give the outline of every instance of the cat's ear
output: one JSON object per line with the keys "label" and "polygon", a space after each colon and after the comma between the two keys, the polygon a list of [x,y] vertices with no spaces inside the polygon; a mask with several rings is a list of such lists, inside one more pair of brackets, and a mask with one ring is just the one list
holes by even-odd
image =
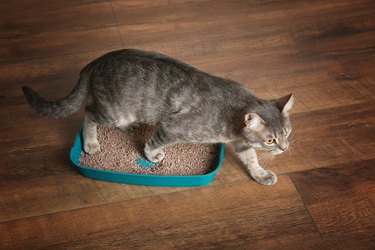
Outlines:
{"label": "cat's ear", "polygon": [[263,128],[263,126],[265,123],[263,119],[258,115],[255,113],[249,113],[244,116],[244,121],[245,125],[251,129],[255,130],[259,130]]}
{"label": "cat's ear", "polygon": [[294,98],[292,94],[289,94],[276,100],[276,105],[280,112],[286,115],[288,114],[288,112],[292,107],[294,102]]}

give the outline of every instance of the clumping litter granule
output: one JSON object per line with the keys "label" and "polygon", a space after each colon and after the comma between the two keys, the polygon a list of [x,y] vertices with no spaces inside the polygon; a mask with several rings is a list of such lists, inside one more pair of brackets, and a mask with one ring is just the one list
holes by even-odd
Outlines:
{"label": "clumping litter granule", "polygon": [[79,161],[81,165],[98,169],[137,174],[172,175],[197,175],[209,173],[215,168],[218,161],[218,156],[219,152],[218,145],[212,144],[184,143],[171,145],[164,148],[165,158],[160,162],[155,164],[148,161],[145,157],[143,151],[144,146],[148,138],[150,138],[155,129],[146,125],[140,125],[128,131],[121,131],[121,129],[98,126],[98,140],[101,146],[101,150],[93,155],[89,155],[82,152]]}

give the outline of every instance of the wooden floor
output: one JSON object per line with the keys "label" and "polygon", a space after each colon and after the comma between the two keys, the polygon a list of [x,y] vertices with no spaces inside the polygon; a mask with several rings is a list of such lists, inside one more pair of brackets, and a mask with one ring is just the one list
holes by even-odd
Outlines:
{"label": "wooden floor", "polygon": [[[375,4],[373,0],[249,1],[209,0],[202,1],[152,0],[106,1],[100,0],[30,1],[21,0],[0,2],[0,206],[0,249],[81,249],[296,249],[375,249]],[[27,83],[49,99],[66,96],[77,81],[79,70],[102,53],[121,48],[137,48],[162,52],[178,58],[208,72],[242,82],[263,98],[271,98],[294,92],[296,100],[292,115],[296,139],[290,152],[263,164],[279,175],[278,184],[270,187],[261,186],[251,180],[231,151],[227,150],[223,165],[212,183],[203,187],[151,187],[101,182],[82,177],[68,160],[68,153],[82,118],[82,112],[62,120],[47,119],[36,114],[26,103],[20,87]]]}

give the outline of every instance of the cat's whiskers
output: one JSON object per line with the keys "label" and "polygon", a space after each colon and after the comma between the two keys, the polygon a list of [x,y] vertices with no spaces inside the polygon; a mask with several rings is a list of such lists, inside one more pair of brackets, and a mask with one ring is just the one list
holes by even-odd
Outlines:
{"label": "cat's whiskers", "polygon": [[295,138],[296,133],[292,133],[289,139],[289,148],[293,148],[297,142],[303,139],[306,139],[306,137],[302,138]]}
{"label": "cat's whiskers", "polygon": [[265,151],[261,152],[258,152],[258,159],[261,159],[259,160],[263,159],[268,156],[269,152]]}
{"label": "cat's whiskers", "polygon": [[265,162],[267,161],[268,157],[268,155],[264,155],[262,158],[258,159],[258,161]]}
{"label": "cat's whiskers", "polygon": [[290,141],[288,149],[288,154],[290,158],[292,155],[293,146]]}
{"label": "cat's whiskers", "polygon": [[274,159],[274,155],[271,154],[270,153],[266,159],[266,161],[265,166],[269,167],[270,166],[273,159]]}
{"label": "cat's whiskers", "polygon": [[290,158],[292,155],[292,153],[296,139],[295,138],[296,133],[293,131],[292,131],[289,139],[289,143],[288,152]]}
{"label": "cat's whiskers", "polygon": [[309,138],[305,137],[303,138],[294,138],[291,140],[289,141],[292,142],[294,143],[303,139],[305,140]]}
{"label": "cat's whiskers", "polygon": [[261,161],[262,161],[262,165],[267,166],[269,165],[274,157],[274,155],[273,155],[268,151],[263,151],[258,154],[258,160]]}
{"label": "cat's whiskers", "polygon": [[290,139],[288,140],[292,140],[295,136],[295,134],[296,134],[293,130],[290,135]]}
{"label": "cat's whiskers", "polygon": [[296,141],[295,135],[297,134],[294,132],[292,132],[288,140],[290,144],[291,143]]}

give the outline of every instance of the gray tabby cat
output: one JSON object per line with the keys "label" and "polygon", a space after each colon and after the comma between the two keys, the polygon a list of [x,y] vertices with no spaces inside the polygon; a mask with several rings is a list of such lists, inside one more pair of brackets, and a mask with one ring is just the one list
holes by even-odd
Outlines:
{"label": "gray tabby cat", "polygon": [[85,105],[83,129],[84,151],[89,154],[93,154],[101,149],[97,137],[97,124],[124,129],[134,123],[145,123],[158,126],[156,132],[147,142],[144,148],[145,155],[151,162],[160,162],[164,157],[163,148],[168,145],[184,142],[215,143],[231,143],[239,157],[247,167],[251,176],[259,183],[269,185],[276,183],[277,177],[272,171],[264,169],[259,165],[255,149],[265,149],[273,154],[279,154],[285,151],[289,144],[287,138],[292,129],[288,114],[293,104],[293,96],[290,94],[279,99],[269,100],[263,100],[258,98],[237,82],[210,75],[182,62],[167,56],[156,53],[130,49],[109,52],[90,63],[81,71],[78,83],[67,97],[56,101],[46,101],[30,88],[24,85],[23,92],[28,102],[40,114],[57,118],[68,116],[77,111],[85,100]]}

